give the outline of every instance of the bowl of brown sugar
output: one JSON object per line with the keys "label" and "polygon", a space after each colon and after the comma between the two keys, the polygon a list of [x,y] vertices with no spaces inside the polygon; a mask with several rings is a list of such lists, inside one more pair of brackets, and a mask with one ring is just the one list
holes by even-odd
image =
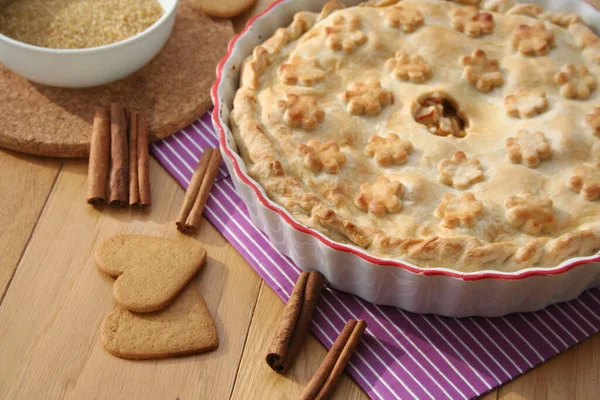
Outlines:
{"label": "bowl of brown sugar", "polygon": [[161,50],[171,33],[175,20],[177,0],[0,0],[0,63],[16,73],[32,81],[51,86],[75,88],[92,87],[120,79],[142,68]]}

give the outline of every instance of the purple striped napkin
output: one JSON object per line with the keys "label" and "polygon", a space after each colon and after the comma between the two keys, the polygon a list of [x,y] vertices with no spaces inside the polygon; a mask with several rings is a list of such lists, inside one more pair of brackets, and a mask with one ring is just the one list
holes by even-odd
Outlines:
{"label": "purple striped napkin", "polygon": [[[469,399],[480,395],[510,380],[590,336],[600,331],[600,287],[589,290],[573,301],[551,306],[539,312],[515,314],[500,318],[470,318],[456,319],[427,315],[412,314],[396,308],[373,305],[354,296],[326,288],[313,319],[312,331],[326,347],[330,347],[348,319],[363,319],[369,324],[365,335],[349,364],[347,371],[372,399]],[[236,194],[231,178],[223,166],[206,206],[205,215],[281,298],[287,301],[299,272],[298,267],[271,245],[267,237],[252,224],[245,206]],[[151,146],[151,152],[185,189],[188,185],[203,148],[218,147],[218,141],[208,113],[184,130]]]}

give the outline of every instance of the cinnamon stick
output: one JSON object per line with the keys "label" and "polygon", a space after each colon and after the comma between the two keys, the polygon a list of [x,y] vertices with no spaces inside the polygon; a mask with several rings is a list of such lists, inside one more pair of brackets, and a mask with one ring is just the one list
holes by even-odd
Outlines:
{"label": "cinnamon stick", "polygon": [[94,205],[100,205],[106,202],[107,195],[106,190],[108,180],[110,153],[110,141],[111,137],[110,128],[110,115],[108,109],[98,109],[95,114],[92,131],[90,151],[88,171],[88,180],[87,203]]}
{"label": "cinnamon stick", "polygon": [[140,200],[138,174],[138,115],[132,111],[129,115],[129,192],[129,204],[130,206],[138,204]]}
{"label": "cinnamon stick", "polygon": [[114,102],[111,106],[111,162],[109,184],[109,202],[112,206],[125,207],[128,203],[128,186],[127,182],[128,176],[128,151],[127,128],[124,106]]}
{"label": "cinnamon stick", "polygon": [[197,197],[203,180],[206,174],[212,154],[217,150],[209,148],[204,151],[201,157],[193,175],[185,195],[184,202],[176,221],[176,225],[178,230],[183,233],[191,233],[186,224],[186,222],[194,205],[195,200]]}
{"label": "cinnamon stick", "polygon": [[187,229],[194,233],[199,227],[202,220],[202,214],[218,172],[222,159],[220,152],[216,148],[211,155],[208,166],[192,208],[186,221]]}
{"label": "cinnamon stick", "polygon": [[140,205],[145,206],[150,206],[152,202],[151,199],[151,190],[149,174],[149,159],[148,140],[147,121],[143,115],[137,115],[137,121],[138,125],[137,134],[137,160],[139,197]]}
{"label": "cinnamon stick", "polygon": [[285,373],[294,360],[300,346],[307,334],[310,321],[319,299],[322,288],[324,284],[324,278],[322,274],[316,271],[310,272],[303,272],[298,279],[282,316],[266,357],[267,364],[275,371],[279,373]]}
{"label": "cinnamon stick", "polygon": [[302,400],[324,399],[329,398],[349,360],[353,354],[367,326],[366,322],[362,320],[350,320],[346,325],[336,340],[315,374],[303,392],[300,398]]}

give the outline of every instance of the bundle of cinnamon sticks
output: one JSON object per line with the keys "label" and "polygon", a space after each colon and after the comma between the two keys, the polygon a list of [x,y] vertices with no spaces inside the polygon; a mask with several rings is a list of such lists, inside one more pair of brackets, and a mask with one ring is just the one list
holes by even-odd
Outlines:
{"label": "bundle of cinnamon sticks", "polygon": [[[324,284],[324,278],[321,273],[314,271],[310,272],[304,272],[299,276],[283,314],[266,357],[267,364],[275,371],[279,373],[287,372],[307,334],[312,315],[318,303],[321,291]],[[365,321],[350,320],[337,338],[327,355],[300,397],[304,400],[317,399],[324,399],[329,397],[349,360],[357,346],[366,328]]]}
{"label": "bundle of cinnamon sticks", "polygon": [[151,194],[149,174],[148,136],[146,120],[141,114],[127,111],[121,104],[113,103],[109,109],[97,109],[94,119],[89,161],[87,203],[94,205],[101,205],[108,201],[111,206],[122,207],[138,205],[145,206],[151,206]]}
{"label": "bundle of cinnamon sticks", "polygon": [[201,157],[188,187],[181,210],[177,218],[176,223],[177,229],[183,233],[193,233],[197,231],[202,221],[202,214],[211,190],[216,178],[222,158],[218,149],[209,148],[204,151]]}

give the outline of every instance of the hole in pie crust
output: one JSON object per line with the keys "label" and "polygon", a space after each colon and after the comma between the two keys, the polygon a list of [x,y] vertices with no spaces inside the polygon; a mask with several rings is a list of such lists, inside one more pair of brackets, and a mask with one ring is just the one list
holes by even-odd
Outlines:
{"label": "hole in pie crust", "polygon": [[451,135],[455,137],[461,138],[466,136],[466,129],[468,126],[468,120],[460,108],[457,101],[448,94],[441,92],[433,92],[421,96],[418,100],[414,107],[413,113],[415,121],[427,127],[428,131],[435,135],[442,136],[447,136]]}

